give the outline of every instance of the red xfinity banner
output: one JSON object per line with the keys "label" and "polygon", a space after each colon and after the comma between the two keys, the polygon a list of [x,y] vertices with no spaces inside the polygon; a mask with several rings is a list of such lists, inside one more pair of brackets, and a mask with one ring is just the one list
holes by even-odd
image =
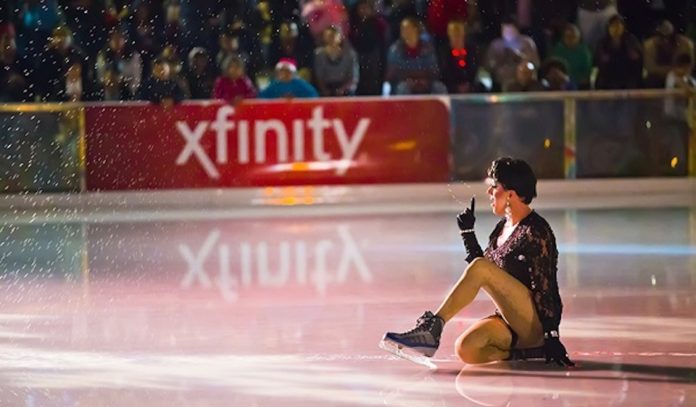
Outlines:
{"label": "red xfinity banner", "polygon": [[234,106],[219,104],[182,105],[167,109],[157,106],[86,106],[87,184],[89,190],[111,190],[292,185],[356,183],[439,182],[449,178],[449,118],[446,106],[439,100],[335,100],[317,101],[249,102]]}

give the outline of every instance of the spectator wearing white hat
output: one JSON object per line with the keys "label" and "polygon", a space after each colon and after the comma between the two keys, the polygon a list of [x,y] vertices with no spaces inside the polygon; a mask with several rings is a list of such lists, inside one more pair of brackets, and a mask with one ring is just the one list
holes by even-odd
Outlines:
{"label": "spectator wearing white hat", "polygon": [[282,59],[275,65],[275,77],[268,86],[259,93],[259,98],[271,99],[284,97],[289,98],[295,97],[300,98],[305,98],[318,97],[318,92],[310,83],[301,78],[296,75],[297,69],[295,62],[290,59]]}

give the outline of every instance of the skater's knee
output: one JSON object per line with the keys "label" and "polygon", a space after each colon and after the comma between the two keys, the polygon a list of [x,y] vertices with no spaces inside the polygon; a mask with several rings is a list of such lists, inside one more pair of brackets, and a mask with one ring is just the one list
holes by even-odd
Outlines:
{"label": "skater's knee", "polygon": [[457,340],[457,343],[455,345],[455,352],[458,358],[463,362],[469,364],[473,364],[482,363],[481,353],[482,349],[481,347],[469,342],[467,342],[464,340]]}
{"label": "skater's knee", "polygon": [[455,342],[455,353],[459,359],[468,364],[482,363],[481,358],[482,349],[488,344],[481,332],[475,331],[471,332],[468,332],[460,336]]}
{"label": "skater's knee", "polygon": [[496,319],[492,318],[485,318],[473,325],[455,341],[455,353],[459,359],[468,364],[473,364],[486,363],[497,360],[501,360],[505,357],[504,344],[509,342],[509,333],[507,328],[503,323]]}
{"label": "skater's knee", "polygon": [[492,263],[487,259],[482,257],[476,259],[469,264],[465,271],[466,275],[477,278],[484,277],[487,273],[487,271]]}

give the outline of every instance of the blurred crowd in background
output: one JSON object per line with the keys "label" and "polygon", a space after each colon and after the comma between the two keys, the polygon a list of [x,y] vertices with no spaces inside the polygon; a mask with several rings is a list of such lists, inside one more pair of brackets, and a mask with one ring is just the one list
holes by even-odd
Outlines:
{"label": "blurred crowd in background", "polygon": [[694,42],[696,38],[696,0],[242,0],[7,0],[0,2],[0,102],[34,102],[146,100],[169,105],[185,99],[222,99],[232,103],[248,98],[476,93],[600,89],[668,88],[694,87]]}

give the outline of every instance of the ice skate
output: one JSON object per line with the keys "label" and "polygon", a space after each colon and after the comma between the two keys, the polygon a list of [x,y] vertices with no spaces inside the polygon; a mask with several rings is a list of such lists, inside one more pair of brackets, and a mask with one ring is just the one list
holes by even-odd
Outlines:
{"label": "ice skate", "polygon": [[418,320],[415,328],[407,332],[399,333],[387,332],[384,336],[379,345],[383,349],[400,357],[433,369],[437,367],[430,358],[434,355],[438,348],[444,322],[441,318],[436,316],[427,310]]}

